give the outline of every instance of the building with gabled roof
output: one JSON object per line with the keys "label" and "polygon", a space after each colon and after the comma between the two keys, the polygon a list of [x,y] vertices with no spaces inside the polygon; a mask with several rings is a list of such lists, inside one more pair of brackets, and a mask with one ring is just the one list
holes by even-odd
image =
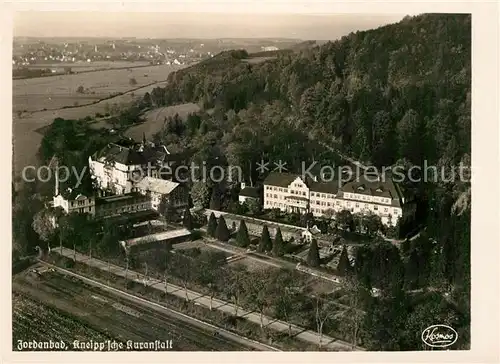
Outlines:
{"label": "building with gabled roof", "polygon": [[397,222],[402,216],[405,199],[401,189],[391,178],[382,179],[377,175],[363,175],[356,179],[347,182],[335,181],[321,181],[316,178],[305,177],[298,174],[284,173],[277,173],[273,172],[268,175],[264,182],[264,209],[279,209],[284,212],[311,213],[316,217],[331,216],[336,212],[343,210],[348,210],[353,213],[372,213],[380,216],[383,224],[395,226]]}
{"label": "building with gabled roof", "polygon": [[93,180],[97,188],[117,194],[126,193],[131,192],[135,182],[140,180],[145,177],[159,177],[163,179],[172,179],[174,175],[173,172],[177,164],[182,163],[187,158],[187,154],[171,154],[165,146],[147,142],[145,139],[140,143],[131,142],[127,143],[110,143],[89,157],[89,165]]}
{"label": "building with gabled roof", "polygon": [[238,196],[239,198],[239,203],[242,204],[246,202],[251,200],[258,201],[260,198],[259,192],[258,192],[257,188],[256,188],[252,186],[247,186],[246,183],[242,182],[241,185],[240,191]]}
{"label": "building with gabled roof", "polygon": [[150,177],[145,177],[141,180],[133,185],[133,191],[139,192],[143,195],[148,195],[151,200],[151,206],[153,210],[158,210],[159,205],[164,198],[166,198],[166,202],[175,209],[180,209],[188,206],[188,192],[183,184],[177,182]]}
{"label": "building with gabled roof", "polygon": [[[157,210],[161,201],[166,201],[171,207],[178,209],[188,207],[188,192],[185,185],[172,180],[172,173],[177,163],[187,156],[182,154],[173,155],[163,146],[158,146],[153,143],[148,143],[145,138],[140,144],[129,141],[122,143],[111,143],[89,157],[90,170],[96,191],[90,196],[85,196],[70,190],[59,192],[59,183],[56,176],[56,182],[53,207],[62,207],[66,213],[76,212],[85,213],[98,217],[107,217],[125,213],[152,210]],[[158,178],[159,176],[168,178]]]}

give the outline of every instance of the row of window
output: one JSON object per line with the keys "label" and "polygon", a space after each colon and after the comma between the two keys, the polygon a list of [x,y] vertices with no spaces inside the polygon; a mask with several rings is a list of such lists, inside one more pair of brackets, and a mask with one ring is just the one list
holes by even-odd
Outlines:
{"label": "row of window", "polygon": [[326,198],[335,198],[335,195],[322,193],[316,192],[311,192],[311,197]]}
{"label": "row of window", "polygon": [[345,193],[344,196],[346,198],[354,199],[362,201],[369,201],[378,202],[386,204],[390,204],[391,203],[391,199],[387,198],[383,198],[374,196],[361,195]]}
{"label": "row of window", "polygon": [[286,188],[277,187],[273,186],[265,186],[265,189],[271,191],[276,191],[288,193],[288,189]]}
{"label": "row of window", "polygon": [[83,208],[79,208],[71,211],[74,212],[83,213],[90,212],[92,211],[92,207],[88,207]]}
{"label": "row of window", "polygon": [[[354,207],[358,209],[360,208],[365,209],[370,209],[371,206],[375,212],[379,210],[379,206],[370,204],[359,203],[351,203],[350,201],[346,201],[346,205],[349,209],[354,204]],[[311,201],[311,206],[316,206],[314,205],[323,206],[329,208],[335,207],[332,202],[316,200]],[[272,198],[273,196],[276,200],[278,197],[278,195],[266,194],[266,197]],[[392,212],[395,216],[399,214],[398,209],[393,209]],[[389,208],[384,206],[383,211],[385,213],[389,213]],[[337,200],[335,202],[335,206],[341,206],[341,201]],[[295,201],[296,203],[301,204],[306,204],[306,201]],[[270,202],[266,201],[266,205],[270,205]],[[354,208],[351,209],[354,210]]]}
{"label": "row of window", "polygon": [[[80,206],[84,206],[90,204],[94,203],[93,202],[92,200],[80,200],[76,201],[71,201],[70,204],[71,207]],[[76,202],[76,206],[75,204]]]}
{"label": "row of window", "polygon": [[119,208],[113,209],[115,208],[103,207],[105,208],[97,210],[97,215],[101,216],[104,215],[111,215],[125,212],[136,211],[140,211],[145,210],[149,208],[149,204],[142,204],[138,205],[130,205]]}
{"label": "row of window", "polygon": [[277,198],[284,199],[284,196],[281,196],[280,194],[279,198],[277,194],[267,193],[266,192],[266,197],[270,198],[279,199]]}
{"label": "row of window", "polygon": [[[311,205],[318,205],[332,207],[334,203],[328,202],[317,200],[313,200],[315,201],[311,201]],[[336,205],[340,205],[340,201],[336,201]]]}
{"label": "row of window", "polygon": [[[311,197],[329,198],[333,198],[336,196],[335,195],[316,192],[312,192],[310,193]],[[266,186],[265,190],[274,191],[288,193],[288,189],[286,188],[277,187],[271,186]],[[290,194],[305,196],[307,196],[307,192],[305,191],[298,191],[290,189]],[[298,187],[299,188],[304,187],[299,184],[294,184],[294,187]]]}
{"label": "row of window", "polygon": [[286,206],[286,204],[274,202],[269,202],[265,204],[268,208],[270,207],[281,208],[285,208]]}

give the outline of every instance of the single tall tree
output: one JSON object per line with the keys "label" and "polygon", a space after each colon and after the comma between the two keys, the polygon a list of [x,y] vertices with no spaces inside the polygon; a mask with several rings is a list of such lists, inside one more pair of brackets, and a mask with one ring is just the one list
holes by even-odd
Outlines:
{"label": "single tall tree", "polygon": [[272,249],[272,243],[267,225],[264,225],[259,245],[257,250],[260,252],[264,252],[271,251]]}
{"label": "single tall tree", "polygon": [[230,237],[230,233],[227,227],[226,221],[225,220],[223,216],[219,216],[218,223],[215,235],[218,240],[226,242],[228,241]]}
{"label": "single tall tree", "polygon": [[191,230],[193,229],[193,218],[189,209],[190,208],[186,208],[183,215],[183,225],[186,229]]}
{"label": "single tall tree", "polygon": [[210,215],[208,222],[207,228],[207,232],[210,237],[216,237],[215,232],[216,234],[217,224],[217,220],[213,212]]}
{"label": "single tall tree", "polygon": [[237,234],[237,241],[238,245],[245,248],[249,246],[250,244],[250,240],[247,227],[245,221],[241,220]]}
{"label": "single tall tree", "polygon": [[307,259],[307,264],[312,267],[318,267],[320,264],[320,260],[319,251],[316,239],[313,239],[310,245],[310,246]]}
{"label": "single tall tree", "polygon": [[348,254],[346,246],[344,246],[338,261],[337,270],[338,275],[342,276],[346,276],[351,270],[351,266],[349,261]]}
{"label": "single tall tree", "polygon": [[272,252],[275,257],[280,257],[284,255],[284,243],[281,231],[281,230],[278,226],[276,233],[273,245]]}

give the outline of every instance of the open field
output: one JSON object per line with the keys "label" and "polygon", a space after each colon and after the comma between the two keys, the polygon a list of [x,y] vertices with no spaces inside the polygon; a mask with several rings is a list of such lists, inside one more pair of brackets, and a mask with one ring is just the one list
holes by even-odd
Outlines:
{"label": "open field", "polygon": [[242,259],[238,259],[233,261],[228,264],[229,267],[240,264],[246,267],[246,269],[250,272],[254,272],[264,270],[275,271],[277,272],[280,268],[269,265],[261,261],[256,260],[248,257],[243,257]]}
{"label": "open field", "polygon": [[73,73],[84,72],[96,70],[102,70],[120,68],[135,67],[148,66],[150,62],[146,61],[134,61],[130,62],[126,61],[101,61],[87,62],[79,61],[81,62],[67,63],[60,62],[58,63],[36,64],[27,66],[27,68],[32,69],[44,69],[49,68],[57,71],[58,72],[64,72],[64,67],[70,67]]}
{"label": "open field", "polygon": [[[123,104],[130,103],[136,97],[141,97],[147,92],[151,92],[153,88],[165,85],[165,81],[154,85],[147,86],[134,91],[134,97],[130,94],[119,95],[111,99],[106,100],[93,104],[79,107],[35,112],[23,114],[20,118],[13,112],[13,143],[14,147],[13,154],[15,174],[19,174],[25,166],[32,165],[36,165],[36,155],[43,136],[35,130],[51,124],[54,119],[59,117],[65,119],[76,119],[83,118],[87,116],[93,116],[97,113],[105,114],[108,106],[115,104]],[[99,72],[80,75],[94,75],[101,72]]]}
{"label": "open field", "polygon": [[139,140],[143,137],[143,132],[148,139],[161,130],[164,124],[165,119],[169,116],[173,116],[177,113],[181,118],[185,118],[190,113],[198,112],[200,108],[197,104],[187,103],[173,106],[159,108],[146,112],[144,116],[145,122],[129,129],[125,133],[125,135],[133,138]]}
{"label": "open field", "polygon": [[52,308],[30,298],[26,295],[13,292],[12,300],[13,340],[13,350],[17,350],[17,344],[18,340],[29,341],[29,340],[44,341],[54,340],[52,341],[68,340],[68,338],[75,340],[90,340],[103,341],[111,338],[104,333],[76,320],[62,311]]}
{"label": "open field", "polygon": [[[73,350],[72,344],[74,340],[98,340],[109,339],[124,343],[128,340],[139,342],[159,340],[163,341],[172,340],[172,350],[182,351],[193,350],[246,350],[245,346],[220,335],[214,337],[213,330],[180,320],[166,311],[159,312],[140,303],[116,295],[88,285],[77,279],[54,272],[47,272],[36,278],[27,273],[21,274],[14,279],[13,288],[19,292],[23,292],[23,296],[17,295],[17,305],[14,309],[13,319],[14,343],[17,339],[30,340],[42,338],[46,341],[50,338],[66,341],[69,350]],[[27,331],[25,324],[27,320],[32,324]]]}
{"label": "open field", "polygon": [[[17,80],[13,80],[13,112],[22,111],[31,112],[45,109],[50,110],[90,103],[112,96],[117,93],[121,93],[156,82],[165,81],[170,73],[183,67],[180,66],[165,65],[152,66],[126,69],[107,70],[95,72]],[[80,93],[76,91],[81,85],[84,89],[84,93]],[[137,81],[135,85],[129,84],[132,77]]]}

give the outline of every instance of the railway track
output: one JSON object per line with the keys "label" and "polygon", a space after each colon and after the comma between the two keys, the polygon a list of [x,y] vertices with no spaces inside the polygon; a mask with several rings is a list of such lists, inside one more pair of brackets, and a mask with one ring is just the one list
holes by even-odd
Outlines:
{"label": "railway track", "polygon": [[[13,286],[14,290],[18,291],[48,306],[71,315],[85,324],[102,332],[118,341],[124,341],[128,340],[139,341],[172,340],[172,349],[181,351],[190,350],[212,351],[216,350],[231,351],[243,351],[251,349],[250,345],[245,345],[241,342],[237,342],[223,335],[214,335],[215,330],[196,323],[188,323],[171,314],[153,309],[142,304],[89,285],[75,278],[56,273],[45,273],[43,277],[34,282],[25,279],[17,279]],[[68,342],[72,342],[74,338],[68,338]]]}

